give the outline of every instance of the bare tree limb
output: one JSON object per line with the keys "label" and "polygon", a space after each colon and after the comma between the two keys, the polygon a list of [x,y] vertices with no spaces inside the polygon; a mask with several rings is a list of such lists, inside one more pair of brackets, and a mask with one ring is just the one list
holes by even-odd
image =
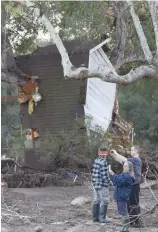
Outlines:
{"label": "bare tree limb", "polygon": [[[42,22],[46,27],[58,49],[62,59],[62,63],[64,75],[66,79],[78,79],[95,78],[97,77],[107,82],[122,84],[129,84],[134,82],[139,79],[144,77],[148,77],[153,78],[156,74],[155,67],[151,65],[143,65],[136,69],[132,70],[127,74],[123,76],[118,75],[116,72],[114,67],[105,53],[103,54],[105,63],[104,66],[104,72],[102,71],[102,67],[100,67],[93,69],[93,67],[89,68],[90,69],[83,67],[75,68],[72,64],[70,60],[67,52],[64,46],[60,37],[51,23],[45,15],[40,15],[40,10],[36,7],[35,7],[33,3],[29,1],[21,2],[21,4],[25,4],[25,5],[33,10],[35,16],[39,18],[40,22]],[[148,61],[149,62],[152,57],[152,55],[148,46],[140,21],[138,17],[135,13],[134,8],[132,2],[130,2],[131,10],[131,14],[133,18],[134,24],[136,28],[144,53],[145,57]],[[95,50],[96,48],[100,52],[101,52],[100,48],[103,44],[102,42],[102,44],[91,50],[91,52]],[[124,47],[125,43],[124,41],[122,48]],[[120,56],[123,56],[123,52],[122,55]],[[138,25],[135,24],[138,23]],[[144,41],[145,45],[143,43]]]}
{"label": "bare tree limb", "polygon": [[155,34],[156,46],[157,50],[156,51],[157,57],[158,55],[158,1],[152,1],[148,0],[149,7],[150,11],[153,24]]}
{"label": "bare tree limb", "polygon": [[107,82],[121,84],[125,84],[127,85],[132,83],[144,77],[148,77],[151,78],[155,77],[156,73],[156,72],[153,66],[151,65],[143,65],[135,69],[132,69],[128,74],[121,76],[116,73],[111,72],[103,73],[99,72],[99,70],[95,70],[95,71],[84,68],[80,68],[76,69],[72,72],[72,76],[67,77],[69,78],[77,79],[93,78],[97,77]]}
{"label": "bare tree limb", "polygon": [[128,4],[130,7],[130,11],[133,21],[134,25],[138,35],[141,47],[144,53],[144,55],[146,59],[149,63],[150,65],[153,57],[151,52],[145,35],[139,18],[135,12],[133,3],[132,1],[126,0]]}

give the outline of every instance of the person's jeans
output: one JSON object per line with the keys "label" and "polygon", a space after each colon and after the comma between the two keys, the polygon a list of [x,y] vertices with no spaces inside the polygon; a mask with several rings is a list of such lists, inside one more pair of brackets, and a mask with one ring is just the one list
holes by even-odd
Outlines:
{"label": "person's jeans", "polygon": [[129,220],[128,207],[128,203],[125,201],[117,201],[117,206],[119,215],[122,217],[123,217],[123,226],[121,230],[121,232],[126,231],[128,231],[130,219]]}
{"label": "person's jeans", "polygon": [[107,210],[109,202],[109,189],[106,187],[102,187],[102,188],[98,190],[94,189],[93,190],[93,221],[97,221],[104,222],[104,221],[106,218]]}
{"label": "person's jeans", "polygon": [[123,201],[117,201],[117,205],[118,213],[120,216],[128,216],[128,207],[127,202]]}
{"label": "person's jeans", "polygon": [[109,191],[108,187],[102,187],[102,188],[98,190],[94,189],[93,190],[93,204],[100,204],[101,206],[104,205],[108,205],[109,203]]}
{"label": "person's jeans", "polygon": [[133,222],[137,223],[139,222],[138,215],[139,214],[140,214],[139,198],[140,190],[140,185],[138,184],[134,185],[133,184],[132,188],[129,201],[128,204],[128,210],[130,218],[131,223]]}

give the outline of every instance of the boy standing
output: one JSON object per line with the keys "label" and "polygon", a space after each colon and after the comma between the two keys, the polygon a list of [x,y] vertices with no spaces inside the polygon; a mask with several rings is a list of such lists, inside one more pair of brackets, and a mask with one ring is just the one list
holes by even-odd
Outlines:
{"label": "boy standing", "polygon": [[113,158],[121,164],[127,161],[130,161],[133,165],[134,172],[135,178],[135,182],[133,183],[131,193],[128,204],[128,210],[130,217],[130,221],[131,221],[130,225],[134,227],[140,228],[143,227],[143,224],[139,216],[140,212],[139,200],[140,190],[141,174],[142,162],[139,156],[140,149],[139,146],[135,145],[131,147],[131,155],[132,157],[127,159],[119,154],[114,150],[113,149],[110,153]]}
{"label": "boy standing", "polygon": [[108,154],[108,150],[106,147],[102,147],[98,149],[98,158],[96,158],[93,164],[92,175],[93,191],[94,195],[93,204],[93,211],[92,209],[93,217],[93,221],[96,222],[107,223],[110,221],[106,218],[109,201],[109,186],[113,184],[112,183],[109,176],[108,164],[107,163],[106,158]]}
{"label": "boy standing", "polygon": [[115,197],[117,204],[118,211],[119,215],[124,217],[125,218],[123,223],[125,224],[121,230],[121,232],[126,232],[130,231],[128,230],[130,219],[129,221],[128,206],[128,202],[130,197],[132,186],[135,180],[134,177],[133,169],[133,165],[131,162],[127,161],[126,161],[123,166],[123,173],[119,175],[114,175],[113,171],[109,171],[112,176],[112,180],[113,184],[115,187]]}

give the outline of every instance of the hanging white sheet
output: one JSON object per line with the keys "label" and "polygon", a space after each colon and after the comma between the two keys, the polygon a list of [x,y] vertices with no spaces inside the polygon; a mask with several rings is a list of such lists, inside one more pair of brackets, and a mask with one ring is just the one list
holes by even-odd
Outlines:
{"label": "hanging white sheet", "polygon": [[[85,112],[85,115],[91,118],[91,120],[86,120],[86,125],[90,130],[95,131],[97,127],[101,127],[104,132],[107,130],[111,121],[112,113],[114,105],[116,90],[116,84],[112,83],[108,83],[98,78],[89,78],[87,82],[86,101],[84,108]],[[89,68],[93,70],[94,69],[98,69],[105,74],[105,70],[108,71],[106,70],[110,68],[114,69],[110,65],[106,55],[100,46],[98,44],[98,46],[90,50],[89,59]]]}

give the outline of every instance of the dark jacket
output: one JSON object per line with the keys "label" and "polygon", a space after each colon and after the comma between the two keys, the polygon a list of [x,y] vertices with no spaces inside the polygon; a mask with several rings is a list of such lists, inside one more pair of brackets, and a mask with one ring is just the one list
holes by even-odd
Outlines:
{"label": "dark jacket", "polygon": [[133,184],[135,180],[134,177],[133,177],[128,173],[123,173],[119,175],[116,175],[112,176],[112,180],[114,187],[115,185],[114,195],[114,199],[117,201],[128,201],[130,196],[132,185]]}
{"label": "dark jacket", "polygon": [[135,176],[135,183],[134,181],[133,185],[140,184],[141,180],[141,176],[142,162],[140,158],[138,157],[131,157],[133,158],[128,158],[128,162],[129,160],[133,165],[134,172]]}

